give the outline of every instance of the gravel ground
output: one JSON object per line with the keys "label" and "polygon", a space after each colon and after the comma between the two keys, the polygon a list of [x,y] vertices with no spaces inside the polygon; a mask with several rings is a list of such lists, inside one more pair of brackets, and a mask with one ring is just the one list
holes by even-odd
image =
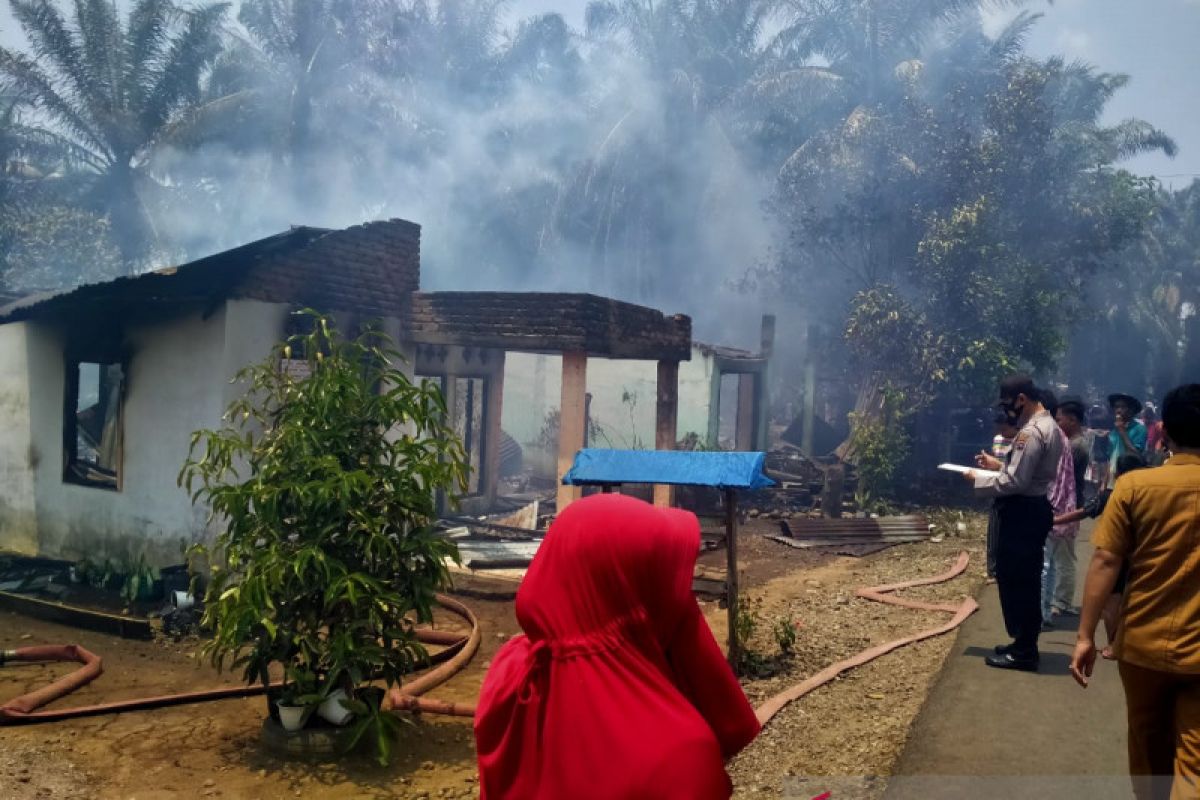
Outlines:
{"label": "gravel ground", "polygon": [[[982,561],[986,517],[978,514],[961,517],[968,527],[960,536],[956,530],[958,513],[937,515],[938,532],[954,531],[944,541],[899,546],[861,559],[844,558],[771,580],[748,594],[757,601],[762,620],[753,640],[755,649],[765,654],[779,651],[770,631],[770,621],[783,618],[796,620],[800,630],[795,654],[775,676],[745,681],[748,696],[755,705],[826,667],[865,649],[945,622],[946,614],[916,611],[854,598],[855,589],[937,575],[949,569],[960,551],[969,551],[972,560],[965,573],[947,583],[905,590],[902,596],[933,602],[955,603],[978,592],[985,579]],[[901,648],[843,676],[788,706],[775,717],[756,742],[730,764],[737,798],[812,798],[794,783],[789,793],[786,786],[795,776],[888,776],[903,748],[911,726],[953,642],[952,634]]]}

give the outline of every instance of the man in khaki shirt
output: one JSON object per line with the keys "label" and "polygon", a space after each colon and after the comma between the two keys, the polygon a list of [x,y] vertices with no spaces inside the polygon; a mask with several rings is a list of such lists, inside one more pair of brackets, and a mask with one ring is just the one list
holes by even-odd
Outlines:
{"label": "man in khaki shirt", "polygon": [[1166,442],[1172,456],[1164,466],[1130,472],[1119,480],[1093,535],[1095,551],[1086,582],[1078,639],[1070,668],[1076,680],[1086,688],[1096,660],[1094,637],[1100,613],[1126,560],[1130,569],[1115,654],[1127,700],[1130,772],[1134,779],[1134,794],[1141,800],[1200,798],[1200,383],[1175,388],[1164,400],[1163,414]]}

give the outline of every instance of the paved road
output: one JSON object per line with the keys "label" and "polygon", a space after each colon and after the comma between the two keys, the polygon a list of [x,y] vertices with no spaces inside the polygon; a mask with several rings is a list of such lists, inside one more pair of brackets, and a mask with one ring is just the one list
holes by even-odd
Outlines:
{"label": "paved road", "polygon": [[[1067,670],[1075,635],[1074,629],[1044,633],[1041,640],[1041,671],[1037,674],[999,671],[984,666],[983,658],[995,644],[1006,642],[996,586],[990,584],[979,598],[981,609],[963,625],[943,671],[913,729],[886,796],[887,800],[946,798],[977,800],[1025,797],[1052,798],[1130,798],[1126,769],[1124,699],[1114,662],[1099,661],[1092,684],[1085,692],[1074,683]],[[1077,594],[1081,589],[1090,554],[1088,525],[1080,536]]]}

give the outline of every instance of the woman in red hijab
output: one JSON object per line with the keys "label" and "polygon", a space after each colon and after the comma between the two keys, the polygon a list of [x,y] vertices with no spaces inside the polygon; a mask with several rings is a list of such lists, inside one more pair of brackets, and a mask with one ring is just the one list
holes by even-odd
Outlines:
{"label": "woman in red hijab", "polygon": [[639,500],[618,495],[596,495],[571,504],[551,526],[517,595],[515,613],[526,635],[514,637],[495,657],[485,679],[474,721],[483,800],[725,800],[732,792],[723,763],[753,740],[760,728],[753,711],[715,640],[691,592],[692,575],[700,544],[698,521],[690,512],[657,509]]}

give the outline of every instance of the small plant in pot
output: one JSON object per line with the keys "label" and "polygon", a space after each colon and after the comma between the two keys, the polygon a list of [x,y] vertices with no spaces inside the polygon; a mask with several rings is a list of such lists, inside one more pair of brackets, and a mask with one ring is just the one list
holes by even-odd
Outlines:
{"label": "small plant in pot", "polygon": [[323,699],[317,691],[317,677],[305,668],[288,667],[285,671],[285,679],[283,687],[279,690],[275,702],[275,707],[280,724],[286,731],[293,732],[302,729],[307,722],[312,712]]}
{"label": "small plant in pot", "polygon": [[288,704],[305,706],[301,725],[315,717],[352,725],[351,746],[368,735],[385,763],[400,717],[380,709],[386,689],[429,659],[415,635],[415,625],[430,621],[436,593],[450,584],[446,559],[458,560],[457,548],[435,532],[437,492],[452,499],[464,489],[468,468],[463,448],[449,422],[440,390],[432,383],[412,381],[399,367],[403,359],[385,335],[371,329],[353,339],[342,338],[324,316],[303,311],[309,332],[292,337],[263,362],[239,373],[247,392],[229,407],[224,429],[194,433],[190,456],[178,477],[196,502],[206,503],[219,532],[212,544],[193,547],[191,556],[210,565],[202,623],[215,634],[204,650],[218,668],[242,669],[245,681],[269,686],[272,672],[284,671],[284,684],[276,699],[280,715]]}

